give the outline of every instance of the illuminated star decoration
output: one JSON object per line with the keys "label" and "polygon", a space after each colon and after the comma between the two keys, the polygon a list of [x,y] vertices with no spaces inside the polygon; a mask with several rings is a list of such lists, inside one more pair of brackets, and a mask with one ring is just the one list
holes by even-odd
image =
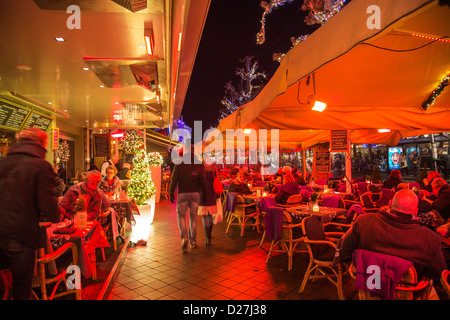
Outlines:
{"label": "illuminated star decoration", "polygon": [[426,101],[422,104],[422,109],[426,110],[431,106],[433,105],[435,101],[440,95],[444,89],[446,87],[449,85],[450,73],[448,73],[440,82],[438,85],[432,92]]}

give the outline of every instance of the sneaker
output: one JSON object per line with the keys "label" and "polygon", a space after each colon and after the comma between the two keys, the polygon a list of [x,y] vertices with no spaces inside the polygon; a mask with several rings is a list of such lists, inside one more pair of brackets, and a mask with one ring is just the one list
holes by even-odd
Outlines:
{"label": "sneaker", "polygon": [[182,250],[183,249],[187,248],[188,243],[188,239],[182,239],[181,246]]}
{"label": "sneaker", "polygon": [[190,243],[190,247],[191,249],[195,249],[197,246],[195,242],[191,242],[193,243]]}

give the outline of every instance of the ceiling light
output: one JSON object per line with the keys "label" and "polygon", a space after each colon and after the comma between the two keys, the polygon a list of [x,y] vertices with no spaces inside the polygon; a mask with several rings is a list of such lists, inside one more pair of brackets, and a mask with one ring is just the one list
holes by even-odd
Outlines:
{"label": "ceiling light", "polygon": [[391,132],[391,130],[389,129],[378,129],[379,134],[380,133],[384,133]]}
{"label": "ceiling light", "polygon": [[104,85],[99,85],[100,88],[104,88]]}
{"label": "ceiling light", "polygon": [[182,33],[182,32],[179,33],[178,46],[178,52],[182,51],[181,50]]}
{"label": "ceiling light", "polygon": [[312,110],[321,112],[325,110],[326,106],[327,106],[326,103],[318,101],[319,100],[315,100],[314,105],[312,109]]}
{"label": "ceiling light", "polygon": [[244,134],[250,134],[251,133],[251,129],[244,129],[243,133],[244,131]]}
{"label": "ceiling light", "polygon": [[87,67],[83,67],[82,69],[87,71],[88,70],[90,69]]}
{"label": "ceiling light", "polygon": [[147,53],[149,55],[153,55],[154,53],[154,47],[153,30],[151,29],[145,29],[144,32],[144,36]]}
{"label": "ceiling light", "polygon": [[63,42],[66,40],[64,38],[60,37],[55,37],[55,40],[59,42]]}

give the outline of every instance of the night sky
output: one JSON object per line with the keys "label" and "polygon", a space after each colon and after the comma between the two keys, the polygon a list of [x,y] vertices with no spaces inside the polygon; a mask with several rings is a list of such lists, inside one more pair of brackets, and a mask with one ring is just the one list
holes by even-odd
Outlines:
{"label": "night sky", "polygon": [[292,46],[290,38],[312,33],[318,26],[305,26],[304,17],[306,13],[301,8],[303,1],[295,0],[273,10],[266,18],[266,39],[264,44],[260,45],[256,44],[256,36],[261,28],[261,19],[264,11],[260,4],[262,0],[212,0],[196,59],[191,79],[182,112],[183,119],[189,127],[193,127],[194,120],[201,120],[203,124],[203,130],[217,126],[219,122],[219,112],[223,107],[221,101],[225,95],[225,84],[231,80],[233,85],[237,86],[239,78],[235,73],[236,67],[244,67],[240,60],[247,56],[254,56],[253,61],[258,61],[258,71],[267,73],[266,83],[279,66],[279,62],[273,61],[273,53],[287,53]]}

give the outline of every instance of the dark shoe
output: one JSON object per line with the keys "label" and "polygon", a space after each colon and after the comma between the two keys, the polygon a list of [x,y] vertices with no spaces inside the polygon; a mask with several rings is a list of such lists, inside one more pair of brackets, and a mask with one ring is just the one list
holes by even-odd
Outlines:
{"label": "dark shoe", "polygon": [[193,243],[190,243],[190,247],[191,249],[195,249],[197,246],[195,242],[191,242]]}
{"label": "dark shoe", "polygon": [[181,246],[182,250],[183,249],[187,248],[188,243],[188,239],[182,239]]}

